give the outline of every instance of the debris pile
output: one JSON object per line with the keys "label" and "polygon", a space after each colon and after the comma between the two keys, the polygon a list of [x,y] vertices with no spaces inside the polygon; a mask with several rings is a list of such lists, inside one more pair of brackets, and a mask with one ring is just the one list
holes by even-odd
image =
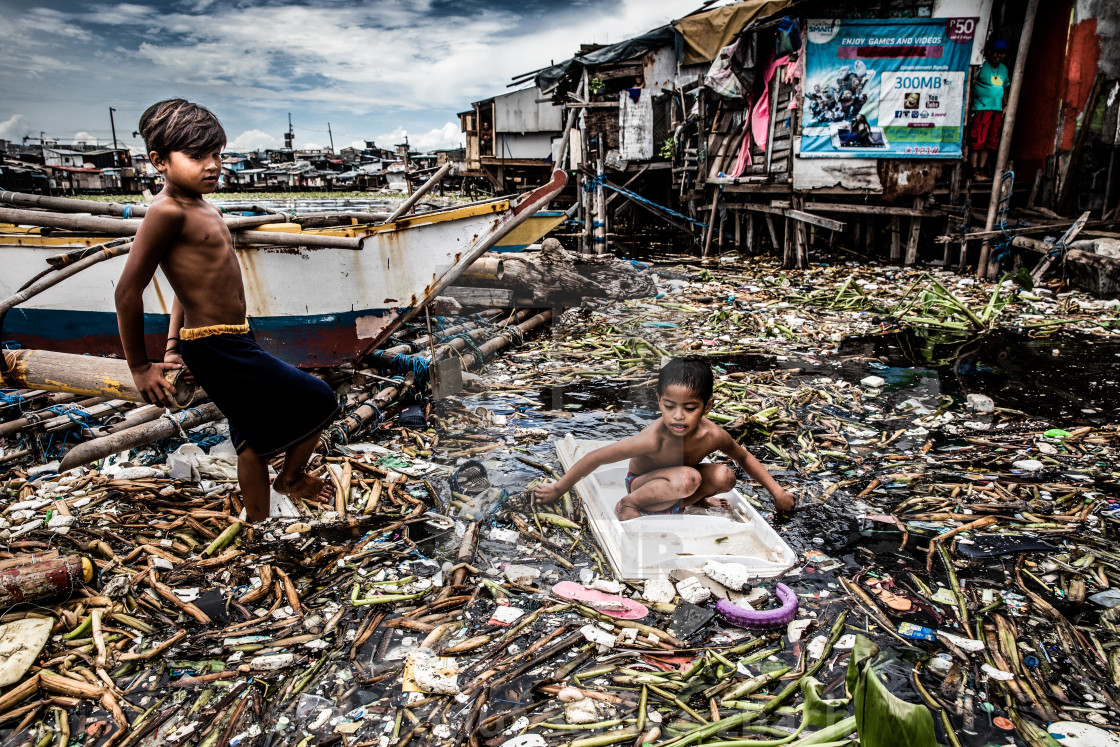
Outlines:
{"label": "debris pile", "polygon": [[[1119,513],[1116,405],[1086,386],[1072,410],[1067,401],[1033,402],[1007,387],[972,387],[994,375],[977,356],[978,339],[1019,339],[1055,350],[1092,343],[1098,358],[1118,352],[1116,308],[1076,293],[1028,292],[906,270],[842,265],[785,277],[770,263],[753,261],[700,270],[686,265],[654,266],[662,297],[588,306],[559,315],[549,336],[532,339],[482,370],[477,390],[402,414],[395,392],[368,420],[336,432],[313,468],[337,487],[333,506],[275,501],[273,518],[254,526],[241,522],[234,461],[219,422],[177,440],[60,474],[34,451],[48,433],[6,437],[0,501],[6,552],[0,578],[57,563],[66,569],[52,596],[31,600],[33,571],[0,623],[0,722],[12,744],[78,739],[102,745],[463,744],[594,747],[630,742],[676,747],[754,739],[764,744],[889,743],[903,729],[916,744],[983,744],[1009,734],[1024,745],[1120,725],[1115,538]],[[799,513],[777,528],[803,560],[776,583],[751,578],[724,564],[635,583],[618,582],[586,525],[578,494],[542,508],[528,499],[534,480],[558,469],[550,440],[569,432],[606,439],[631,434],[653,417],[656,368],[663,354],[703,354],[718,368],[712,414],[801,497]],[[407,375],[388,383],[361,369],[337,372],[333,383],[354,413],[386,386],[400,393]],[[912,331],[909,315],[967,327]],[[5,399],[5,422],[15,422],[26,402]],[[767,510],[768,493],[745,484],[746,497]],[[922,340],[906,363],[898,346]],[[7,392],[42,404],[51,395]],[[89,420],[58,433],[100,426]]]}

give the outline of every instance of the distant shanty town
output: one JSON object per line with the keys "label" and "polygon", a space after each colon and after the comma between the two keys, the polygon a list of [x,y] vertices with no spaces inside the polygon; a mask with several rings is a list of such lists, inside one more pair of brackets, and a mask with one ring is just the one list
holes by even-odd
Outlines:
{"label": "distant shanty town", "polygon": [[[224,152],[221,189],[232,191],[296,191],[371,190],[406,191],[405,173],[419,175],[448,160],[462,160],[464,149],[421,154],[410,150],[407,142],[390,149],[378,147],[374,141],[366,141],[364,148],[344,147],[337,154],[331,149],[293,149],[290,131],[284,134],[289,147],[248,152]],[[45,137],[18,143],[0,140],[0,154],[4,158],[0,170],[0,189],[60,195],[113,193],[136,194],[147,190],[156,191],[159,176],[145,154],[132,152],[128,148],[83,141],[65,142]]]}
{"label": "distant shanty town", "polygon": [[[582,229],[581,248],[595,250],[630,241],[649,228],[688,236],[707,254],[729,245],[753,251],[762,243],[780,249],[786,266],[806,267],[810,245],[844,235],[869,255],[886,246],[892,260],[914,265],[921,249],[947,266],[971,264],[977,240],[983,240],[981,264],[987,264],[988,242],[1009,243],[1008,226],[1085,215],[1091,230],[1120,215],[1120,42],[1120,4],[1077,0],[1046,2],[1011,0],[847,0],[745,0],[695,12],[638,36],[608,45],[582,45],[566,60],[512,77],[510,92],[483,99],[458,114],[465,148],[420,154],[403,145],[313,150],[294,149],[289,126],[285,148],[226,155],[222,188],[230,191],[409,190],[440,171],[440,186],[468,193],[509,194],[545,184],[556,167],[571,174],[565,194]],[[0,188],[39,193],[139,192],[153,187],[156,176],[145,158],[123,148],[31,138],[21,143],[0,142]]]}

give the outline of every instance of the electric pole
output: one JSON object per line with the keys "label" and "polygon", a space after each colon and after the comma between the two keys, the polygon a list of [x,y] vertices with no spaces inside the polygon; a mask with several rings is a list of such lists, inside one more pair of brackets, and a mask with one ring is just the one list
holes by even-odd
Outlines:
{"label": "electric pole", "polygon": [[109,107],[111,126],[113,141],[113,147],[115,151],[118,147],[117,138],[115,130],[115,123],[113,115],[116,110],[112,107]]}
{"label": "electric pole", "polygon": [[333,135],[331,131],[331,127],[329,122],[327,123],[328,129],[328,133],[330,140],[330,146],[332,154],[334,153]]}

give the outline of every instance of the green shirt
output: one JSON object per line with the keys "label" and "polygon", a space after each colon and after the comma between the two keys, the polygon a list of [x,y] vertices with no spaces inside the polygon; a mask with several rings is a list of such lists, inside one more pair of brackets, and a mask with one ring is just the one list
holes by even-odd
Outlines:
{"label": "green shirt", "polygon": [[973,88],[973,110],[978,111],[986,110],[999,111],[1003,110],[1004,91],[1009,84],[1009,76],[1007,68],[1003,63],[993,66],[985,59],[975,80]]}

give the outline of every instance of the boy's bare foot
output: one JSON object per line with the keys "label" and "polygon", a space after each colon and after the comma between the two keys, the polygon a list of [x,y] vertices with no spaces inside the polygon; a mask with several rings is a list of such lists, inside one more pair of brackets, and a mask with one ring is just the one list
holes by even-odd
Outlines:
{"label": "boy's bare foot", "polygon": [[335,491],[334,485],[330,482],[319,478],[313,477],[305,472],[300,472],[292,481],[288,482],[279,477],[273,482],[273,487],[276,491],[292,498],[321,503],[333,503]]}
{"label": "boy's bare foot", "polygon": [[715,496],[709,496],[699,500],[695,505],[704,508],[725,511],[730,511],[730,504],[727,499]]}

